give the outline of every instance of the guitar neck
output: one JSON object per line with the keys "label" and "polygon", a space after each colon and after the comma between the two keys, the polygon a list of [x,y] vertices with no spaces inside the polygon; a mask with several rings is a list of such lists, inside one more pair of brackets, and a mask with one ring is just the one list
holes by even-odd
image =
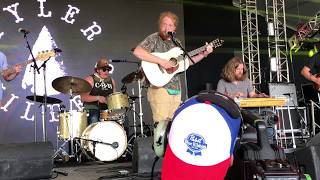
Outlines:
{"label": "guitar neck", "polygon": [[189,52],[188,53],[190,57],[194,56],[194,55],[198,54],[203,51],[207,49],[206,48],[207,45],[203,45],[205,46],[202,46]]}
{"label": "guitar neck", "polygon": [[[200,53],[201,52],[205,51],[208,45],[207,43],[206,45],[204,45],[200,47],[189,52],[188,53],[190,57],[191,57]],[[214,49],[221,46],[224,41],[219,39],[216,39],[212,41],[208,44],[212,43]]]}
{"label": "guitar neck", "polygon": [[[29,60],[25,61],[26,62],[16,64],[13,66],[8,67],[7,69],[13,69],[16,65],[20,65],[24,67],[25,66],[33,62],[33,60]],[[0,74],[3,75],[4,71],[5,70],[0,70]]]}
{"label": "guitar neck", "polygon": [[[46,61],[50,59],[50,58],[55,56],[56,55],[56,51],[59,52],[55,49],[53,50],[48,51],[50,50],[48,50],[39,52],[36,58],[35,57],[35,61]],[[8,68],[6,69],[13,69],[15,66],[20,65],[23,67],[33,62],[34,61],[32,58],[31,60],[27,60],[21,63],[15,64],[15,65]],[[0,70],[0,74],[3,75],[4,70]]]}

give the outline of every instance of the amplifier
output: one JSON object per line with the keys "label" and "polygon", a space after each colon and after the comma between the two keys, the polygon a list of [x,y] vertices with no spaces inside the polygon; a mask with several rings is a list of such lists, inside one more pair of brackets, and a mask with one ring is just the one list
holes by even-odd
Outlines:
{"label": "amplifier", "polygon": [[292,106],[296,106],[298,105],[297,101],[296,88],[294,84],[290,83],[269,83],[269,95],[275,97],[284,96],[288,98],[289,100],[288,102],[287,100],[286,107],[287,105]]}

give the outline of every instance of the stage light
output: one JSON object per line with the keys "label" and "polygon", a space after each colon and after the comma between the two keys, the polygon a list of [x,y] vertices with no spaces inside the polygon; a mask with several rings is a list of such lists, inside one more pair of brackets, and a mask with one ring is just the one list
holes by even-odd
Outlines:
{"label": "stage light", "polygon": [[270,69],[272,72],[276,72],[277,70],[277,66],[278,62],[277,64],[277,58],[275,57],[271,57],[270,60]]}
{"label": "stage light", "polygon": [[274,23],[271,21],[270,21],[267,23],[268,27],[268,36],[274,36],[275,34]]}
{"label": "stage light", "polygon": [[310,58],[314,56],[314,55],[318,53],[318,49],[315,45],[314,48],[309,50],[308,53],[308,57]]}

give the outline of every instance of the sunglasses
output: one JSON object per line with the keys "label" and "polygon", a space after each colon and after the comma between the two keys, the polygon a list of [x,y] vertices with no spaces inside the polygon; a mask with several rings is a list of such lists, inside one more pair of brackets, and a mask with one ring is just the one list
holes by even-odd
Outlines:
{"label": "sunglasses", "polygon": [[100,68],[103,72],[110,71],[112,70],[112,67],[111,66],[108,66]]}

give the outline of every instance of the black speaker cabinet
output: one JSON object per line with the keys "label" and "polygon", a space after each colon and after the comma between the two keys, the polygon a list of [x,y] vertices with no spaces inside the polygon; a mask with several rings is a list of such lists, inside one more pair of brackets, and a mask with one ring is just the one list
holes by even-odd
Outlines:
{"label": "black speaker cabinet", "polygon": [[306,172],[307,174],[311,175],[312,179],[319,180],[320,178],[320,146],[320,142],[318,142],[318,145],[312,145],[296,151],[293,155],[295,155],[296,160],[300,168]]}
{"label": "black speaker cabinet", "polygon": [[[134,173],[143,174],[149,174],[151,173],[153,164],[156,156],[152,148],[153,141],[153,137],[137,137],[134,144],[133,153],[132,164],[133,162],[133,171]],[[162,159],[164,158],[160,158],[155,164],[154,173],[160,173],[161,171],[162,163]]]}
{"label": "black speaker cabinet", "polygon": [[53,165],[52,154],[53,156],[53,145],[49,142],[35,142],[31,143],[11,144],[0,144],[0,179],[10,180],[13,179],[33,179],[50,178]]}

